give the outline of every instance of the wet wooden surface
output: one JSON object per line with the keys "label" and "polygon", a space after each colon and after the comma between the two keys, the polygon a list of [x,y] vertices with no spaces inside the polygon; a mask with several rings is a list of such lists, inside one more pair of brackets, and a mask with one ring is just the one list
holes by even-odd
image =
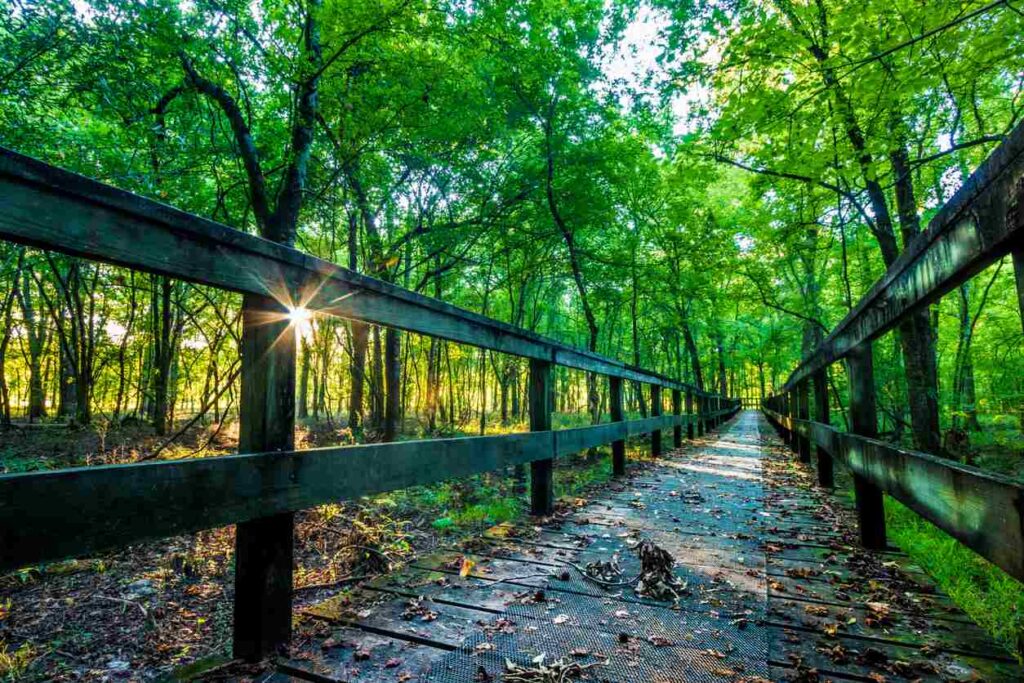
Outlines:
{"label": "wet wooden surface", "polygon": [[[297,610],[304,626],[286,666],[271,680],[500,682],[506,675],[506,659],[526,668],[562,660],[583,666],[581,680],[606,681],[927,681],[1022,681],[1024,671],[897,549],[869,553],[858,549],[850,506],[831,492],[816,488],[814,473],[783,446],[760,414],[749,410],[707,436],[673,450],[652,466],[630,465],[628,477],[607,485],[589,499],[560,503],[557,514],[534,528],[496,528],[467,547],[421,556],[405,568],[357,588],[317,599]],[[651,540],[675,556],[675,574],[685,584],[676,603],[638,595],[632,586],[605,587],[586,580],[575,566],[616,558],[626,579],[636,575],[641,565],[630,548],[643,539]],[[473,563],[467,577],[459,574],[466,560]]]}

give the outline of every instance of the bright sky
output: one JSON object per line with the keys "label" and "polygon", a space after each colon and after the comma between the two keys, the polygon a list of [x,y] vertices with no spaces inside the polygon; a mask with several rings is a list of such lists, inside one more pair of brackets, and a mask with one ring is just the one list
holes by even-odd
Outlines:
{"label": "bright sky", "polygon": [[[626,28],[622,39],[614,49],[608,49],[602,57],[602,68],[609,82],[622,81],[656,101],[660,94],[658,86],[664,84],[670,77],[670,73],[656,60],[665,48],[663,33],[671,20],[666,12],[643,5],[635,18]],[[707,89],[698,87],[683,93],[677,93],[672,96],[670,104],[675,120],[673,131],[677,136],[692,131],[693,125],[689,119],[691,112],[696,105],[709,99],[710,93]],[[707,52],[707,60],[716,62],[721,59],[720,50],[712,49]],[[652,74],[654,77],[648,86],[643,85]],[[625,107],[631,104],[628,98],[623,103]]]}

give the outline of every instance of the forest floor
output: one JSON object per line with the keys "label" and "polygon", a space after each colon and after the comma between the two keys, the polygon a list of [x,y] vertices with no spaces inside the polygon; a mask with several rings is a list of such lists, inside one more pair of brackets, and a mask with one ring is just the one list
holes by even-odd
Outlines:
{"label": "forest floor", "polygon": [[[119,681],[190,680],[195,674],[228,660],[232,618],[234,527],[226,527],[129,547],[117,552],[31,567],[0,577],[0,681]],[[496,523],[525,520],[524,496],[516,493],[523,484],[512,476],[482,475],[463,480],[404,490],[345,504],[324,505],[296,515],[296,606],[318,600],[324,592],[402,565],[409,558],[443,547],[456,547]],[[136,461],[152,453],[165,441],[145,425],[133,423],[115,430],[72,430],[57,426],[33,427],[0,432],[0,471],[11,472]],[[610,459],[604,451],[600,457],[561,459],[555,473],[556,495],[570,499],[610,477]],[[191,429],[160,457],[186,457],[194,452],[209,455],[233,452],[237,430],[214,426]],[[349,431],[318,422],[301,427],[296,436],[301,448],[350,441]],[[630,458],[644,458],[640,448],[630,448]]]}

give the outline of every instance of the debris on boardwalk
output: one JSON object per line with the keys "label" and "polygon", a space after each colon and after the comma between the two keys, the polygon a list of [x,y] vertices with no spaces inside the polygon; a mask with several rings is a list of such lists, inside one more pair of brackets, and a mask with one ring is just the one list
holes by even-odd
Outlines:
{"label": "debris on boardwalk", "polygon": [[851,512],[839,496],[814,486],[812,474],[794,462],[759,414],[748,411],[722,429],[631,473],[581,502],[564,506],[541,526],[519,529],[504,525],[464,548],[437,551],[370,582],[322,608],[329,648],[312,642],[291,662],[329,681],[432,681],[440,683],[519,683],[579,681],[743,683],[841,681],[1024,681],[1023,670],[898,551],[866,552],[857,548]]}

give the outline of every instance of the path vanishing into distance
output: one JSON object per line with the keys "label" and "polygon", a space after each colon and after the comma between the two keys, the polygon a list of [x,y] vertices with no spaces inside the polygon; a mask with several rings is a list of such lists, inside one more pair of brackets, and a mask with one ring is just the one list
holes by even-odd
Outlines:
{"label": "path vanishing into distance", "polygon": [[[857,548],[854,516],[846,501],[813,486],[812,472],[799,464],[759,412],[745,411],[713,433],[669,452],[652,464],[631,464],[628,478],[606,484],[587,500],[561,501],[555,516],[526,533],[512,526],[496,526],[465,550],[436,552],[362,587],[299,607],[304,619],[315,621],[317,637],[297,644],[274,680],[367,681],[528,681],[545,667],[551,678],[625,682],[825,680],[1021,681],[1024,671],[899,551],[868,552]],[[675,582],[629,583],[646,569],[634,548],[648,540],[673,555]]]}

